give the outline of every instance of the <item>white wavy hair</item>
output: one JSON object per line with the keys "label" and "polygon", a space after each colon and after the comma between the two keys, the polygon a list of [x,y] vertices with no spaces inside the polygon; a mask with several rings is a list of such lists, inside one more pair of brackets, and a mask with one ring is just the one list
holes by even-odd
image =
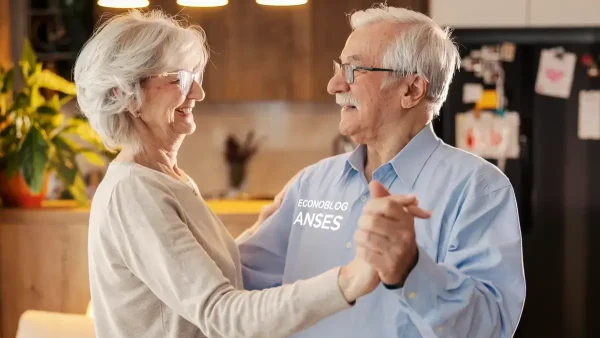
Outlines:
{"label": "white wavy hair", "polygon": [[398,70],[389,81],[384,82],[384,85],[401,77],[410,74],[418,74],[426,78],[430,84],[425,98],[435,114],[439,114],[439,110],[447,96],[449,86],[452,80],[454,73],[460,66],[460,56],[458,50],[451,37],[449,29],[444,30],[429,17],[421,13],[402,8],[390,7],[385,4],[379,4],[370,9],[354,12],[350,18],[350,23],[353,30],[369,24],[387,21],[401,24],[394,39],[382,56],[382,67]]}
{"label": "white wavy hair", "polygon": [[140,109],[143,101],[143,93],[141,82],[149,76],[182,69],[204,70],[209,57],[205,34],[201,27],[188,24],[158,10],[149,11],[144,13],[133,9],[127,13],[115,16],[103,23],[86,43],[77,58],[74,69],[74,80],[77,90],[77,100],[79,107],[109,149],[114,149],[120,146],[129,146],[136,152],[142,148],[132,124],[132,117],[129,111],[135,112]]}

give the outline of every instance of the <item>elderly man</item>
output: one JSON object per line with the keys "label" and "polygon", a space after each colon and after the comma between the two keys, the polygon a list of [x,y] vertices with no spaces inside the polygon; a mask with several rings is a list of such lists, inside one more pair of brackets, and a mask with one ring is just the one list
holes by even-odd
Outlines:
{"label": "elderly man", "polygon": [[409,10],[382,5],[351,15],[352,31],[338,61],[334,61],[335,72],[327,88],[342,108],[339,129],[360,145],[353,152],[325,159],[305,169],[295,178],[277,211],[252,235],[239,243],[242,260],[245,288],[262,289],[311,277],[351,260],[356,250],[376,269],[383,283],[372,294],[357,301],[352,308],[326,319],[294,337],[512,337],[519,321],[525,297],[521,236],[516,202],[511,184],[501,172],[481,158],[446,145],[434,133],[430,123],[446,98],[449,85],[460,60],[458,52],[449,35],[425,15]]}

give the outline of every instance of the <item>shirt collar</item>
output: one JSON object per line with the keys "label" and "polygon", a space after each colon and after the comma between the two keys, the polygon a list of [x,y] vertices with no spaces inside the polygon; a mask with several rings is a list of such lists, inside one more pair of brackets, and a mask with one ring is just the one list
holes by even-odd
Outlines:
{"label": "shirt collar", "polygon": [[432,124],[428,123],[390,162],[395,171],[398,176],[408,187],[412,188],[419,174],[434,151],[438,147],[441,142],[434,132]]}
{"label": "shirt collar", "polygon": [[[427,161],[441,142],[435,134],[431,123],[429,123],[389,162],[396,174],[403,182],[407,186],[412,188],[419,174]],[[366,156],[366,146],[362,143],[352,151],[348,157],[343,171],[340,178],[341,179],[352,169],[360,172],[364,172],[364,160]]]}

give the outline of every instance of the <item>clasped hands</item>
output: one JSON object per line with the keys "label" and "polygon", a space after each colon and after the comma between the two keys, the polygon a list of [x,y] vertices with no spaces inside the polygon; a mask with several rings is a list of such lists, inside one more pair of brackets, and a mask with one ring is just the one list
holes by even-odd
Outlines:
{"label": "clasped hands", "polygon": [[407,277],[418,261],[418,250],[415,235],[414,221],[415,217],[425,219],[430,217],[431,213],[419,207],[415,195],[391,195],[378,181],[371,181],[369,185],[371,200],[366,204],[358,221],[358,228],[355,233],[354,238],[356,245],[356,256],[363,260],[376,270],[380,280],[387,286],[402,287]]}
{"label": "clasped hands", "polygon": [[[390,287],[402,287],[410,272],[416,264],[418,259],[418,250],[415,236],[414,221],[415,217],[425,219],[431,216],[430,212],[420,208],[416,197],[412,195],[391,195],[378,181],[372,181],[369,185],[371,200],[366,204],[358,221],[358,227],[354,236],[356,246],[356,257],[347,265],[342,267],[338,282],[347,300],[351,301],[372,291],[380,281]],[[263,221],[278,209],[290,185],[294,178],[292,178],[277,196],[272,204],[265,206],[262,210],[256,223],[249,231],[253,232],[259,228]]]}

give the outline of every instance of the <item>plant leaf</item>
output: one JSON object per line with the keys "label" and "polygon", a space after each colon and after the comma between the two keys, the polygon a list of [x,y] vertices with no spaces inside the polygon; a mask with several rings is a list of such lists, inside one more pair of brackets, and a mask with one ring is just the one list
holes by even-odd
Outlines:
{"label": "plant leaf", "polygon": [[27,80],[29,77],[30,71],[31,69],[28,62],[26,61],[19,61],[19,64],[20,66],[23,79]]}
{"label": "plant leaf", "polygon": [[[37,118],[38,122],[42,128],[48,132],[49,130],[53,130],[61,126],[64,120],[64,115],[56,110],[52,107],[48,105],[37,107],[36,111],[38,115]],[[51,137],[53,135],[48,135]]]}
{"label": "plant leaf", "polygon": [[77,201],[79,205],[84,205],[88,204],[88,201],[86,193],[86,186],[81,174],[77,173],[74,180],[73,184],[68,187],[68,190],[76,201]]}
{"label": "plant leaf", "polygon": [[28,106],[34,110],[38,107],[44,104],[45,104],[45,99],[39,91],[39,87],[36,83],[31,86],[30,99],[30,105]]}
{"label": "plant leaf", "polygon": [[14,83],[14,68],[12,68],[4,75],[2,86],[1,93],[5,94],[12,90]]}
{"label": "plant leaf", "polygon": [[55,94],[52,95],[52,96],[47,102],[46,104],[50,107],[54,108],[56,111],[60,111],[62,106],[59,96],[56,92]]}
{"label": "plant leaf", "polygon": [[67,95],[58,101],[61,107],[62,106],[66,104],[72,100],[72,99],[76,97],[73,95]]}
{"label": "plant leaf", "polygon": [[82,149],[79,153],[80,154],[93,165],[98,166],[103,166],[105,162],[105,160],[100,155],[95,152],[91,150],[86,149]]}
{"label": "plant leaf", "polygon": [[66,165],[76,163],[73,155],[70,160],[66,160],[62,155],[58,155],[58,160],[55,165],[57,168],[57,173],[60,179],[62,180],[66,187],[70,187],[74,182],[76,174],[77,176],[78,169],[75,165],[70,167]]}
{"label": "plant leaf", "polygon": [[58,154],[62,156],[65,152],[69,154],[74,157],[76,153],[78,146],[75,144],[70,140],[60,136],[57,136],[52,139],[52,143],[56,146]]}
{"label": "plant leaf", "polygon": [[[7,154],[13,151],[17,152],[18,146],[18,142],[16,138],[17,131],[15,125],[11,124],[4,129],[0,132],[0,156]],[[1,161],[1,156],[0,159]]]}
{"label": "plant leaf", "polygon": [[41,88],[46,88],[52,90],[61,92],[70,95],[76,95],[76,89],[75,84],[69,81],[47,69],[45,69],[40,72],[35,73],[27,80],[28,86],[38,86]]}
{"label": "plant leaf", "polygon": [[12,107],[8,110],[9,113],[26,107],[29,106],[30,101],[30,97],[24,93],[20,92],[22,93],[18,93],[14,100]]}
{"label": "plant leaf", "polygon": [[30,39],[25,39],[24,41],[22,53],[20,61],[20,63],[23,63],[27,65],[26,75],[31,75],[34,70],[35,70],[37,62],[37,58],[34,50],[29,40]]}
{"label": "plant leaf", "polygon": [[64,120],[64,115],[61,113],[54,115],[51,119],[51,128],[53,129],[57,128],[63,124]]}
{"label": "plant leaf", "polygon": [[32,126],[26,136],[19,150],[19,167],[25,181],[33,193],[39,193],[43,186],[48,159],[49,145],[41,130],[34,126]]}
{"label": "plant leaf", "polygon": [[106,150],[103,142],[98,134],[92,128],[87,120],[75,117],[72,117],[67,120],[67,127],[63,131],[63,133],[68,134],[72,134],[77,135],[81,139],[86,142],[90,143],[94,148],[100,151]]}
{"label": "plant leaf", "polygon": [[55,108],[48,106],[40,106],[36,108],[37,113],[44,115],[53,115],[58,114],[58,112]]}
{"label": "plant leaf", "polygon": [[18,153],[15,149],[15,151],[8,152],[0,161],[2,164],[2,168],[9,179],[12,178],[19,168]]}

